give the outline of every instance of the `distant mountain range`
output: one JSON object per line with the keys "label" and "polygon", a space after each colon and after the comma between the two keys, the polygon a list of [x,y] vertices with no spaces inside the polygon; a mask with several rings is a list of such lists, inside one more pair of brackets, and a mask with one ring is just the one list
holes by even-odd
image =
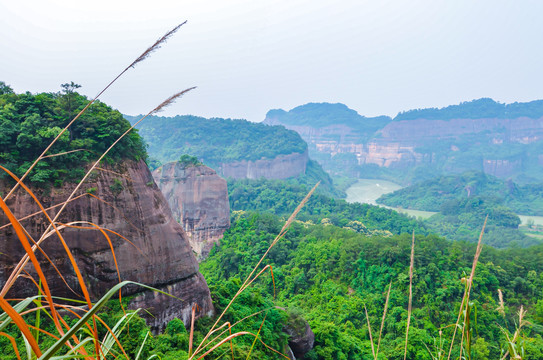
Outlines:
{"label": "distant mountain range", "polygon": [[363,178],[385,178],[405,184],[445,174],[476,170],[502,178],[511,178],[520,183],[543,182],[543,100],[522,103],[502,104],[488,98],[484,98],[442,108],[418,109],[399,113],[394,119],[386,116],[366,118],[343,104],[311,103],[297,107],[289,111],[269,110],[263,123],[271,125],[282,125],[299,133],[309,146],[309,154],[333,175]]}

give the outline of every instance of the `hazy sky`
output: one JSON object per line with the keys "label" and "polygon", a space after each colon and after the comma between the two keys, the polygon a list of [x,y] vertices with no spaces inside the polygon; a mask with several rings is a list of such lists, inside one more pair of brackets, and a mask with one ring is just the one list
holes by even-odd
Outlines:
{"label": "hazy sky", "polygon": [[146,113],[174,92],[193,86],[199,87],[165,111],[164,115],[188,114],[262,120],[269,108],[289,109],[308,102],[343,102],[363,115],[394,115],[399,111],[423,107],[440,107],[482,97],[490,97],[502,102],[527,101],[543,98],[543,20],[543,1],[458,0],[362,1],[289,0],[137,1],[112,0],[74,1],[0,0],[0,80],[9,84],[18,92],[58,91],[61,83],[73,81],[82,85],[81,92],[92,97],[146,48],[176,24],[189,20],[174,37],[150,58],[126,74],[101,99],[126,114]]}

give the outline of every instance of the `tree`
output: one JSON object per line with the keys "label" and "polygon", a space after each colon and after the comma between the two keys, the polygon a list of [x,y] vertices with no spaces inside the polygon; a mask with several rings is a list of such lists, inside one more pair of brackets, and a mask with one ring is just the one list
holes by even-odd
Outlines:
{"label": "tree", "polygon": [[[60,99],[61,106],[64,111],[66,116],[71,119],[73,115],[73,112],[76,107],[76,102],[75,100],[78,94],[75,90],[82,86],[71,81],[70,83],[61,84],[62,92]],[[74,138],[73,129],[69,128],[70,135],[70,139],[73,140]]]}
{"label": "tree", "polygon": [[1,81],[0,82],[0,95],[10,94],[14,93],[13,89],[8,85],[5,82]]}

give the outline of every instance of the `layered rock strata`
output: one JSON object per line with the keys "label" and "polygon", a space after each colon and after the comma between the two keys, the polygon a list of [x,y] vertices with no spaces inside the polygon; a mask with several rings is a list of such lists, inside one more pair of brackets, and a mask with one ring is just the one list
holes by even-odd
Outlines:
{"label": "layered rock strata", "polygon": [[[272,125],[283,125],[289,129],[297,131],[308,144],[312,157],[318,160],[326,170],[331,170],[332,159],[339,154],[351,154],[347,168],[358,165],[375,164],[381,167],[394,168],[406,168],[424,164],[439,167],[450,159],[457,168],[448,170],[463,171],[461,160],[455,164],[455,157],[463,154],[467,147],[474,145],[487,146],[486,151],[490,157],[474,159],[468,168],[474,168],[499,177],[509,177],[528,165],[518,156],[512,159],[510,154],[503,156],[510,151],[500,150],[514,147],[518,153],[521,146],[543,141],[543,118],[518,117],[514,118],[480,118],[474,119],[458,118],[447,120],[436,120],[420,119],[391,121],[370,136],[362,136],[356,129],[344,124],[335,124],[319,127],[282,123],[279,118],[270,117],[265,119],[264,123]],[[464,143],[463,147],[455,144],[459,140]],[[527,152],[528,157],[541,155]],[[444,148],[447,144],[452,144],[448,150]]]}
{"label": "layered rock strata", "polygon": [[257,179],[261,178],[272,179],[284,179],[305,174],[307,165],[309,159],[307,151],[300,153],[293,153],[285,155],[279,155],[272,159],[262,159],[254,161],[247,161],[247,160],[225,163],[221,163],[217,170],[225,177],[231,177],[237,179]]}
{"label": "layered rock strata", "polygon": [[192,248],[199,258],[205,258],[215,243],[221,239],[225,230],[230,227],[229,201],[226,181],[222,178],[212,169],[206,166],[186,166],[176,161],[162,166],[153,172],[154,179],[170,205],[174,218],[182,225],[188,237]]}
{"label": "layered rock strata", "polygon": [[[69,203],[60,218],[61,223],[80,221],[79,225],[88,226],[92,223],[121,234],[126,240],[109,232],[121,279],[139,282],[170,293],[181,301],[153,292],[142,292],[141,287],[133,286],[122,289],[125,295],[139,294],[132,305],[147,308],[154,317],[149,317],[148,322],[155,331],[160,331],[173,317],[181,317],[187,326],[192,304],[198,304],[199,316],[211,313],[213,309],[208,287],[198,268],[198,264],[194,256],[187,237],[182,228],[173,218],[167,202],[154,182],[150,172],[144,161],[123,163],[103,170],[97,170],[85,184],[82,193],[94,194],[98,199],[87,194]],[[111,248],[107,240],[98,230],[67,228],[61,231],[79,266],[93,300],[98,299],[119,280]],[[75,293],[69,289],[50,264],[41,254],[37,254],[54,295],[81,299],[81,292],[74,271],[56,235],[45,241],[42,247],[62,274],[67,284]],[[24,251],[12,228],[8,227],[0,230],[0,286],[4,284],[15,265],[23,255]],[[6,202],[19,219],[40,210],[27,193],[20,190]],[[75,186],[67,183],[61,189],[37,190],[36,192],[45,208],[64,202]],[[21,221],[28,232],[37,240],[48,225],[43,214]],[[7,297],[26,297],[37,294],[36,288],[27,280],[19,278]],[[0,216],[0,226],[8,222],[3,212]],[[34,273],[32,265],[27,265],[26,269],[30,274]],[[59,207],[48,210],[51,217]]]}

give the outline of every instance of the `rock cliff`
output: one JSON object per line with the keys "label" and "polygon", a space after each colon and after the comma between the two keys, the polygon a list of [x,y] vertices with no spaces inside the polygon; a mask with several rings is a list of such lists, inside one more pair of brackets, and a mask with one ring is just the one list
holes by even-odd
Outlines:
{"label": "rock cliff", "polygon": [[217,175],[215,171],[206,166],[186,166],[178,162],[168,163],[153,171],[153,177],[169,204],[175,219],[182,224],[191,244],[192,248],[197,254],[199,258],[205,258],[215,243],[219,241],[225,230],[230,227],[229,201],[226,181]]}
{"label": "rock cliff", "polygon": [[[308,144],[310,156],[315,159],[328,171],[335,175],[352,176],[360,166],[373,164],[383,168],[396,169],[413,168],[419,166],[439,172],[461,172],[467,170],[478,170],[500,177],[522,176],[543,177],[539,167],[538,158],[542,155],[543,131],[543,119],[542,115],[526,116],[505,112],[496,117],[480,116],[471,112],[470,117],[454,116],[439,118],[441,113],[432,118],[417,117],[418,113],[408,117],[399,115],[391,121],[382,121],[381,128],[360,130],[365,119],[347,119],[339,115],[336,117],[329,106],[303,116],[297,115],[296,108],[288,112],[273,110],[268,113],[264,123],[272,125],[281,125],[298,132]],[[309,107],[310,103],[301,107]]]}
{"label": "rock cliff", "polygon": [[224,177],[231,177],[237,179],[257,179],[261,178],[272,179],[284,179],[305,174],[307,165],[309,159],[307,151],[300,153],[293,153],[286,155],[279,155],[272,159],[262,159],[254,161],[247,161],[247,160],[225,163],[221,163],[218,170]]}
{"label": "rock cliff", "polygon": [[[182,227],[174,220],[166,200],[154,182],[150,172],[144,162],[126,161],[119,165],[96,171],[82,189],[99,197],[103,202],[90,196],[84,196],[70,203],[59,220],[64,223],[71,221],[88,221],[119,233],[133,243],[111,234],[111,239],[120,271],[121,279],[137,281],[171,293],[182,301],[151,292],[141,292],[141,288],[131,287],[123,289],[125,295],[139,294],[131,305],[147,308],[153,316],[147,320],[155,331],[161,331],[169,320],[179,316],[188,325],[192,303],[197,303],[200,309],[199,316],[213,311],[209,290],[205,280],[198,270],[198,265]],[[83,273],[92,298],[97,299],[118,282],[117,274],[110,247],[99,231],[83,229],[66,228],[62,232]],[[0,284],[4,284],[14,266],[23,255],[23,249],[11,228],[3,228],[0,233]],[[70,287],[80,293],[75,275],[58,239],[51,237],[42,247],[65,277]],[[38,208],[28,194],[20,190],[6,202],[18,218],[34,213]],[[41,255],[40,259],[54,295],[77,298],[65,285],[51,265]],[[53,188],[48,191],[35,190],[46,208],[64,201],[73,188],[74,184],[66,184],[61,188]],[[44,216],[40,215],[21,222],[33,237],[38,237],[47,226]],[[35,295],[37,291],[32,284],[24,279],[19,279],[7,295],[11,297]],[[0,225],[8,223],[3,213],[0,217]],[[50,216],[57,210],[51,209]],[[27,270],[32,271],[28,265]]]}

